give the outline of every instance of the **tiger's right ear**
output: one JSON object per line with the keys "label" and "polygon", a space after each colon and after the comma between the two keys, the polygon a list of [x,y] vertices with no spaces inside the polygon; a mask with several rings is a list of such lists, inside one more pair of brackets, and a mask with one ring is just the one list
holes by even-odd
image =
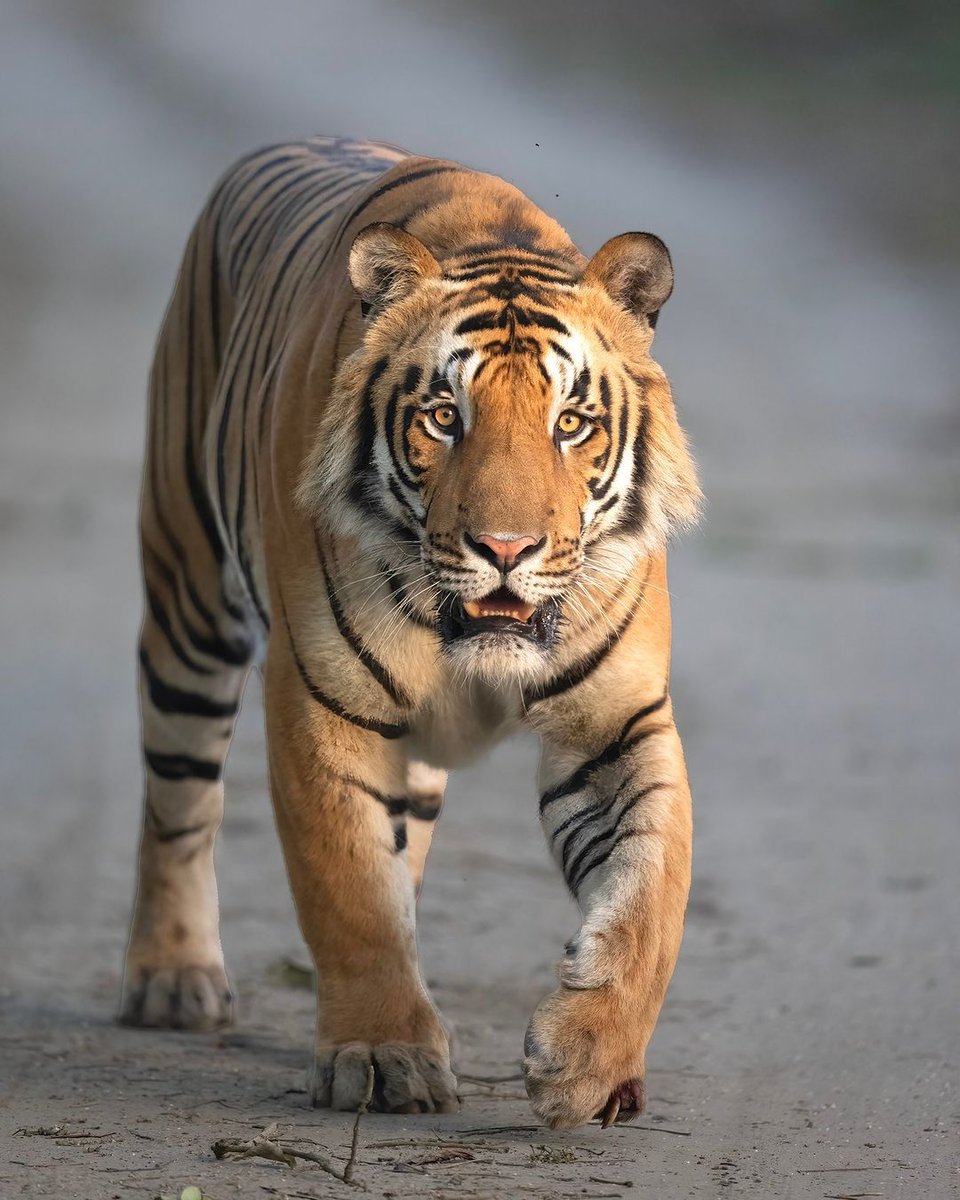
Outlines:
{"label": "tiger's right ear", "polygon": [[360,298],[364,317],[373,308],[381,310],[412,293],[422,280],[441,277],[440,265],[428,249],[417,238],[403,230],[389,224],[380,222],[369,225],[359,232],[354,240],[349,257],[349,273],[352,285]]}

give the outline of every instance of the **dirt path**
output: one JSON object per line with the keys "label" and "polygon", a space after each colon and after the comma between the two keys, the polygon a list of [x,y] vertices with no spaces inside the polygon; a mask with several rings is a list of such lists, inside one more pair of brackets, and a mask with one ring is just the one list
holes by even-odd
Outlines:
{"label": "dirt path", "polygon": [[[957,289],[892,265],[862,232],[832,222],[829,192],[798,173],[728,174],[610,116],[602,137],[584,94],[513,75],[494,55],[454,71],[459,39],[436,23],[413,28],[399,5],[305,7],[231,23],[224,3],[90,6],[6,6],[0,84],[0,363],[0,789],[0,1196],[151,1197],[198,1183],[212,1198],[348,1194],[315,1166],[215,1162],[209,1145],[220,1136],[248,1137],[272,1121],[344,1162],[353,1119],[306,1109],[302,1092],[313,1001],[285,960],[304,961],[266,800],[257,689],[252,686],[229,767],[221,873],[225,949],[241,998],[241,1023],[225,1037],[143,1034],[113,1026],[139,810],[133,648],[139,613],[134,526],[146,363],[181,245],[203,192],[231,156],[261,141],[315,129],[371,134],[498,169],[554,211],[586,248],[637,224],[660,231],[677,252],[678,288],[657,338],[701,460],[710,506],[707,528],[675,552],[676,706],[689,757],[698,820],[696,879],[683,955],[649,1058],[650,1111],[640,1128],[554,1134],[536,1127],[516,1076],[524,1025],[576,920],[536,829],[532,746],[517,742],[453,781],[422,898],[423,968],[459,1035],[464,1107],[458,1118],[364,1117],[357,1177],[374,1195],[563,1196],[947,1197],[956,1186],[958,930],[958,670]],[[396,104],[379,82],[414,56],[443,70],[411,73]],[[430,1163],[439,1142],[461,1155]]]}

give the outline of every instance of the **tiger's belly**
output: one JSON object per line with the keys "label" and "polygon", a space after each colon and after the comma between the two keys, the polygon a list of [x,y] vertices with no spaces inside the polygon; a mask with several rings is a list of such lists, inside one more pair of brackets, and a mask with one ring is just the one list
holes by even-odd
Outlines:
{"label": "tiger's belly", "polygon": [[437,700],[414,717],[408,737],[408,745],[411,756],[432,766],[447,769],[467,766],[491,747],[521,727],[523,714],[520,693],[516,682],[495,686],[475,681],[470,685],[459,685],[451,681],[446,688],[439,690]]}

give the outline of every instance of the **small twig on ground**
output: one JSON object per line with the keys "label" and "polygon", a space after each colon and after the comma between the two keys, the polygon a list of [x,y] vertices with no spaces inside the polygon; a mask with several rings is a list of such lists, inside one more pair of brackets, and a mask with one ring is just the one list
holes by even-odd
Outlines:
{"label": "small twig on ground", "polygon": [[417,1166],[437,1165],[454,1162],[465,1162],[474,1160],[475,1156],[472,1150],[464,1147],[443,1146],[437,1150],[410,1161],[408,1165]]}
{"label": "small twig on ground", "polygon": [[367,1111],[372,1099],[375,1076],[374,1068],[371,1063],[368,1068],[367,1084],[363,1098],[357,1112],[353,1127],[350,1153],[343,1172],[343,1182],[351,1183],[356,1160],[360,1122],[362,1117]]}
{"label": "small twig on ground", "polygon": [[266,1185],[260,1184],[259,1186],[261,1190],[273,1195],[281,1197],[281,1200],[292,1200],[292,1198],[298,1198],[298,1200],[318,1200],[318,1195],[316,1192],[294,1191],[284,1190]]}
{"label": "small twig on ground", "polygon": [[618,1181],[590,1176],[587,1181],[597,1183],[626,1188],[631,1188],[635,1185],[632,1180]]}
{"label": "small twig on ground", "polygon": [[663,1133],[687,1137],[691,1136],[691,1132],[671,1128],[663,1126],[654,1126],[642,1125],[631,1122],[619,1122],[613,1127],[622,1130],[631,1130]]}
{"label": "small twig on ground", "polygon": [[808,1173],[821,1173],[850,1172],[883,1169],[878,1165],[867,1165],[863,1166],[848,1166],[828,1168],[820,1168],[798,1169],[797,1173],[805,1174]]}
{"label": "small twig on ground", "polygon": [[407,1138],[389,1139],[367,1143],[367,1149],[372,1149],[395,1148],[407,1146],[422,1146],[426,1144],[425,1139],[432,1139],[437,1144],[441,1144],[439,1135],[431,1131],[425,1131],[424,1136],[419,1138]]}
{"label": "small twig on ground", "polygon": [[220,1139],[213,1143],[211,1148],[217,1159],[261,1157],[291,1167],[296,1164],[292,1153],[286,1151],[277,1143],[272,1140],[277,1132],[277,1122],[272,1122],[252,1139],[234,1139],[230,1138]]}
{"label": "small twig on ground", "polygon": [[102,1133],[82,1132],[69,1132],[62,1130],[60,1126],[52,1126],[48,1127],[22,1127],[15,1130],[12,1136],[86,1140],[93,1139],[103,1139],[113,1137],[113,1132]]}
{"label": "small twig on ground", "polygon": [[540,1125],[535,1126],[515,1125],[517,1126],[483,1127],[452,1131],[460,1136],[484,1134],[488,1135],[510,1133],[525,1134],[543,1132],[544,1127]]}
{"label": "small twig on ground", "polygon": [[313,1163],[339,1181],[355,1187],[365,1188],[352,1178],[356,1162],[360,1120],[367,1110],[372,1099],[374,1080],[374,1070],[372,1064],[368,1070],[367,1088],[354,1120],[350,1154],[343,1172],[338,1170],[327,1157],[313,1151],[282,1145],[277,1138],[278,1128],[276,1121],[269,1124],[262,1132],[251,1139],[224,1138],[214,1142],[211,1148],[217,1159],[258,1157],[293,1167],[297,1159]]}
{"label": "small twig on ground", "polygon": [[849,1194],[851,1193],[842,1194],[825,1194],[825,1200],[861,1200],[868,1197],[882,1197],[884,1193],[868,1192]]}
{"label": "small twig on ground", "polygon": [[511,1075],[465,1075],[462,1073],[456,1077],[464,1084],[483,1084],[490,1088],[495,1084],[518,1084],[523,1078],[523,1074]]}

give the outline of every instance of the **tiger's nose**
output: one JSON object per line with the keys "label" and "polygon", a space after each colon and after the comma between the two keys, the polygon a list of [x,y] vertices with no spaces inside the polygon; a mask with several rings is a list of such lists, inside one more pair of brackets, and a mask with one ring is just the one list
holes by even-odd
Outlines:
{"label": "tiger's nose", "polygon": [[521,558],[535,552],[545,544],[545,537],[538,540],[531,535],[506,534],[480,534],[475,538],[465,533],[465,540],[474,551],[497,567],[503,573],[507,573],[515,567]]}

